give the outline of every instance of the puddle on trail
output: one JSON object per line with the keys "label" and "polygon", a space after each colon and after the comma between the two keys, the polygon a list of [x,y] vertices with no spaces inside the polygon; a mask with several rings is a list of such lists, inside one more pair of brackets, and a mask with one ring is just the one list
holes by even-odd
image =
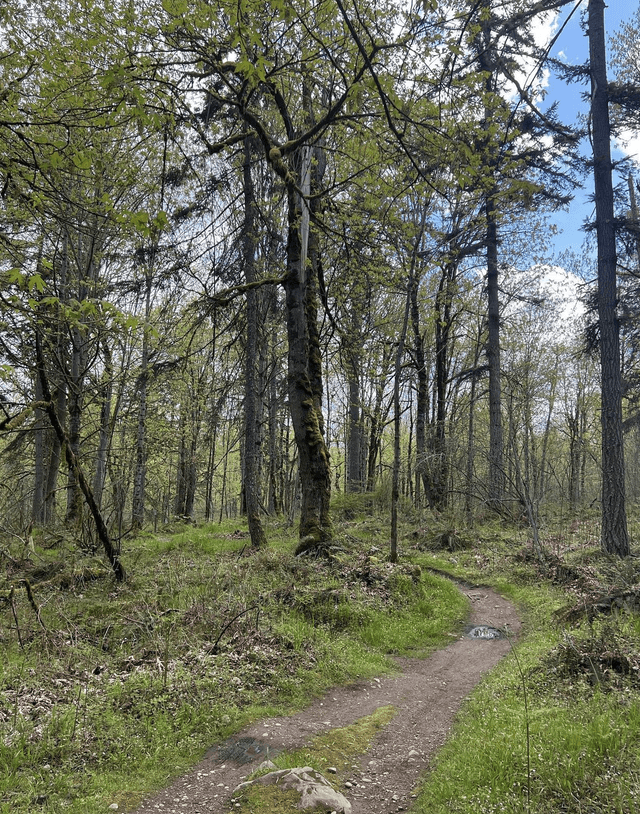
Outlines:
{"label": "puddle on trail", "polygon": [[502,630],[486,625],[468,625],[465,629],[464,636],[468,638],[486,640],[501,639],[505,638],[505,634]]}

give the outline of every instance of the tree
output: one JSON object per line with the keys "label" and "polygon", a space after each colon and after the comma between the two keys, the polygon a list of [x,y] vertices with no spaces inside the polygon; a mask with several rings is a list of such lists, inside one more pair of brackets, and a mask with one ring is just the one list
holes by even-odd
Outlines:
{"label": "tree", "polygon": [[589,0],[588,21],[591,86],[591,111],[597,243],[598,247],[598,308],[601,381],[602,471],[602,519],[601,544],[605,552],[623,557],[630,554],[625,501],[625,481],[622,418],[622,390],[618,318],[616,310],[617,298],[617,261],[611,153],[611,141],[604,19],[604,0]]}
{"label": "tree", "polygon": [[[258,403],[260,398],[260,389],[258,385],[259,331],[258,291],[249,287],[246,294],[246,315],[245,384],[244,404],[245,416],[244,451],[244,495],[251,541],[254,548],[266,547],[267,541],[260,515],[261,507],[259,474],[260,452],[260,436]],[[255,265],[256,261],[257,226],[255,194],[252,173],[252,159],[251,138],[248,134],[243,143],[243,178],[244,216],[242,230],[242,249],[245,281],[248,286],[253,285],[257,278]]]}

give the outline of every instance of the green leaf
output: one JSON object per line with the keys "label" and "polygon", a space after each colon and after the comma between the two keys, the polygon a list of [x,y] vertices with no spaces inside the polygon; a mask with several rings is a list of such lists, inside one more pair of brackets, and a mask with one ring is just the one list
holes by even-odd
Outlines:
{"label": "green leaf", "polygon": [[78,169],[83,170],[88,170],[92,167],[92,162],[90,156],[82,153],[78,153],[74,155],[73,154],[72,159],[73,163]]}
{"label": "green leaf", "polygon": [[7,279],[8,284],[16,284],[23,288],[25,280],[25,275],[17,268],[12,268],[6,273]]}
{"label": "green leaf", "polygon": [[45,288],[45,283],[41,275],[37,273],[29,277],[28,282],[28,290],[31,294],[34,288],[40,293],[44,292]]}

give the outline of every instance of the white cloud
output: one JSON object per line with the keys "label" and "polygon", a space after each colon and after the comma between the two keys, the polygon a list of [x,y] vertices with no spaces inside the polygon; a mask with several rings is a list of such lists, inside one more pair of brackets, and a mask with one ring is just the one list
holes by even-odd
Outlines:
{"label": "white cloud", "polygon": [[627,130],[622,132],[619,137],[615,142],[615,147],[633,160],[636,164],[640,165],[640,134],[636,131]]}

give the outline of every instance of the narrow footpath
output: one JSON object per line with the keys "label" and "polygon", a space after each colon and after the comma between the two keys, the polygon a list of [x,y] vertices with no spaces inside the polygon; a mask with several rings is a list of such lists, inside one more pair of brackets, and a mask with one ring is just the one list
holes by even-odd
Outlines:
{"label": "narrow footpath", "polygon": [[513,605],[488,588],[462,588],[470,600],[469,632],[425,659],[398,658],[402,672],[396,676],[364,681],[331,690],[326,696],[295,715],[256,722],[225,743],[213,748],[192,771],[149,799],[137,810],[136,814],[223,814],[232,810],[231,793],[268,755],[302,746],[314,736],[331,729],[348,725],[382,706],[393,705],[397,711],[395,717],[379,734],[354,771],[345,794],[352,804],[352,814],[390,814],[410,810],[416,784],[436,752],[445,742],[457,711],[484,674],[497,664],[511,650],[507,638],[491,638],[494,630],[507,629],[516,637],[520,629],[520,621]]}

